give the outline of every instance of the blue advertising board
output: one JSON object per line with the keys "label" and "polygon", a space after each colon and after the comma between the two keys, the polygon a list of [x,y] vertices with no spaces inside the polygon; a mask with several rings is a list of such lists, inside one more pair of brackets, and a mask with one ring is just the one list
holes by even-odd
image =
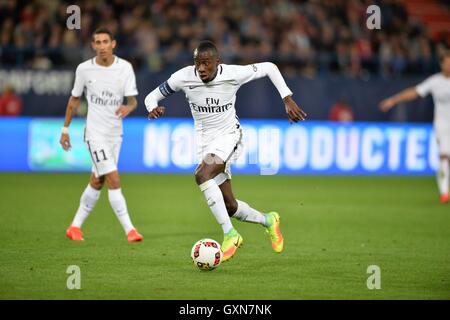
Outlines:
{"label": "blue advertising board", "polygon": [[[317,121],[307,121],[303,123],[290,125],[287,120],[257,120],[243,119],[241,123],[244,133],[244,146],[243,153],[233,166],[233,173],[270,175],[279,174],[345,174],[368,175],[433,175],[438,165],[437,146],[431,124],[410,124],[363,122],[348,124]],[[0,171],[77,172],[89,171],[91,166],[90,158],[83,142],[84,119],[74,119],[70,127],[72,149],[66,153],[59,144],[60,132],[63,119],[29,118],[2,118],[0,122],[1,149]],[[196,138],[192,119],[183,118],[169,118],[154,120],[127,118],[124,122],[124,136],[119,163],[119,171],[125,172],[174,173],[193,173],[198,162],[196,154]]]}

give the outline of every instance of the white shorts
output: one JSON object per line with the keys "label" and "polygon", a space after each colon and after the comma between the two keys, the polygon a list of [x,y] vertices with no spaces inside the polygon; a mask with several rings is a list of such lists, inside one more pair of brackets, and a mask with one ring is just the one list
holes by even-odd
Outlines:
{"label": "white shorts", "polygon": [[121,145],[122,141],[120,140],[109,141],[93,140],[86,140],[85,142],[87,147],[90,154],[92,163],[93,163],[92,170],[96,177],[99,177],[109,173],[117,170],[117,166],[118,162]]}
{"label": "white shorts", "polygon": [[435,132],[439,153],[439,155],[445,155],[450,156],[450,127],[448,126],[435,126]]}
{"label": "white shorts", "polygon": [[213,154],[215,155],[225,162],[225,168],[224,172],[218,175],[215,179],[218,185],[219,185],[231,178],[231,172],[230,167],[233,162],[237,160],[242,152],[243,145],[242,140],[243,133],[239,124],[235,129],[229,133],[210,139],[205,139],[205,143],[200,142],[197,151],[198,160],[208,162],[205,158],[207,154]]}

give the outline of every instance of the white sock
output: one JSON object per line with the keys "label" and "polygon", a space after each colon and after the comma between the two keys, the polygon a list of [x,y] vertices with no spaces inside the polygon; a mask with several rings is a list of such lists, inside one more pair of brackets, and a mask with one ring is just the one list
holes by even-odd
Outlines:
{"label": "white sock", "polygon": [[439,162],[439,169],[437,173],[437,182],[440,194],[448,194],[449,192],[449,184],[450,174],[449,161],[446,157],[445,159],[440,159]]}
{"label": "white sock", "polygon": [[238,208],[236,212],[232,217],[245,222],[257,223],[265,226],[266,220],[265,215],[257,210],[256,210],[252,208],[245,202],[238,200],[237,199],[238,207]]}
{"label": "white sock", "polygon": [[219,187],[213,178],[199,185],[201,191],[203,192],[209,206],[218,223],[220,224],[222,228],[224,233],[228,233],[233,227],[225,205],[223,196]]}
{"label": "white sock", "polygon": [[91,212],[95,206],[100,196],[101,190],[97,190],[93,188],[88,184],[81,196],[80,200],[80,204],[73,221],[72,226],[80,228]]}
{"label": "white sock", "polygon": [[129,216],[125,199],[120,188],[118,189],[109,189],[108,194],[110,203],[126,234],[128,234],[134,227],[131,221]]}

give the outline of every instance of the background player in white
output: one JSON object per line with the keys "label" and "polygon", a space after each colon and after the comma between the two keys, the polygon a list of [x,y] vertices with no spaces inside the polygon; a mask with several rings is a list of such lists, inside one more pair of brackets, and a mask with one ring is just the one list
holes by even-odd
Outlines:
{"label": "background player in white", "polygon": [[[108,187],[109,202],[125,231],[129,242],[143,241],[143,236],[138,233],[130,219],[125,199],[122,193],[117,165],[122,139],[122,119],[135,109],[137,105],[136,95],[138,95],[134,72],[130,63],[112,54],[117,43],[109,30],[101,28],[94,32],[92,38],[92,46],[96,53],[95,57],[82,63],[77,67],[74,86],[67,107],[65,119],[60,142],[65,151],[71,148],[69,133],[69,127],[73,114],[80,104],[80,98],[84,91],[88,104],[88,111],[84,139],[93,163],[92,172],[89,183],[81,196],[80,204],[73,221],[66,232],[66,236],[73,240],[83,240],[81,226],[95,206],[100,195],[102,188],[106,180]],[[124,95],[127,99],[127,105],[123,104]]]}
{"label": "background player in white", "polygon": [[449,166],[450,152],[450,52],[448,51],[441,56],[441,72],[431,76],[417,86],[406,89],[395,95],[384,100],[380,104],[380,109],[385,112],[389,110],[399,103],[413,100],[419,97],[424,97],[429,94],[432,95],[435,107],[434,114],[434,123],[433,123],[439,151],[439,169],[437,173],[437,182],[440,194],[440,199],[441,203],[449,203],[449,198],[450,170]]}
{"label": "background player in white", "polygon": [[290,122],[297,122],[305,119],[306,115],[297,105],[291,97],[292,93],[287,86],[277,67],[272,63],[266,62],[243,66],[221,64],[216,46],[211,41],[202,41],[194,51],[194,66],[189,66],[179,70],[146,97],[145,104],[151,118],[155,119],[163,115],[165,108],[157,105],[160,100],[177,91],[181,90],[185,92],[195,123],[197,133],[198,155],[201,162],[195,172],[195,179],[204,195],[209,206],[218,223],[223,227],[224,239],[221,248],[224,254],[224,261],[230,259],[242,243],[243,239],[231,223],[230,216],[242,221],[262,224],[270,235],[274,252],[281,252],[283,248],[283,237],[280,230],[280,217],[278,213],[272,212],[264,214],[240,200],[235,199],[231,186],[230,163],[237,158],[242,147],[242,131],[235,110],[236,93],[241,85],[253,80],[268,76],[279,92],[283,99]]}

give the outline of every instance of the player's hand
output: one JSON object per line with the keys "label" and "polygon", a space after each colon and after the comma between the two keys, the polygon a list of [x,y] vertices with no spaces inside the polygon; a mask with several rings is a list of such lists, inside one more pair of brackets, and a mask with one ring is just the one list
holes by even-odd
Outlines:
{"label": "player's hand", "polygon": [[133,110],[134,109],[126,105],[122,105],[116,110],[115,114],[120,118],[124,118],[130,114]]}
{"label": "player's hand", "polygon": [[69,134],[61,134],[60,143],[62,147],[65,151],[67,151],[71,149],[70,139]]}
{"label": "player's hand", "polygon": [[394,99],[388,98],[383,100],[382,100],[379,105],[379,107],[381,111],[386,112],[388,111],[395,106],[395,101],[392,100]]}
{"label": "player's hand", "polygon": [[307,114],[300,108],[298,106],[291,96],[288,96],[283,99],[284,100],[286,112],[288,116],[290,123],[295,122],[304,121],[306,118]]}
{"label": "player's hand", "polygon": [[161,106],[158,106],[151,111],[148,116],[148,119],[156,119],[164,115],[165,111],[165,107]]}

